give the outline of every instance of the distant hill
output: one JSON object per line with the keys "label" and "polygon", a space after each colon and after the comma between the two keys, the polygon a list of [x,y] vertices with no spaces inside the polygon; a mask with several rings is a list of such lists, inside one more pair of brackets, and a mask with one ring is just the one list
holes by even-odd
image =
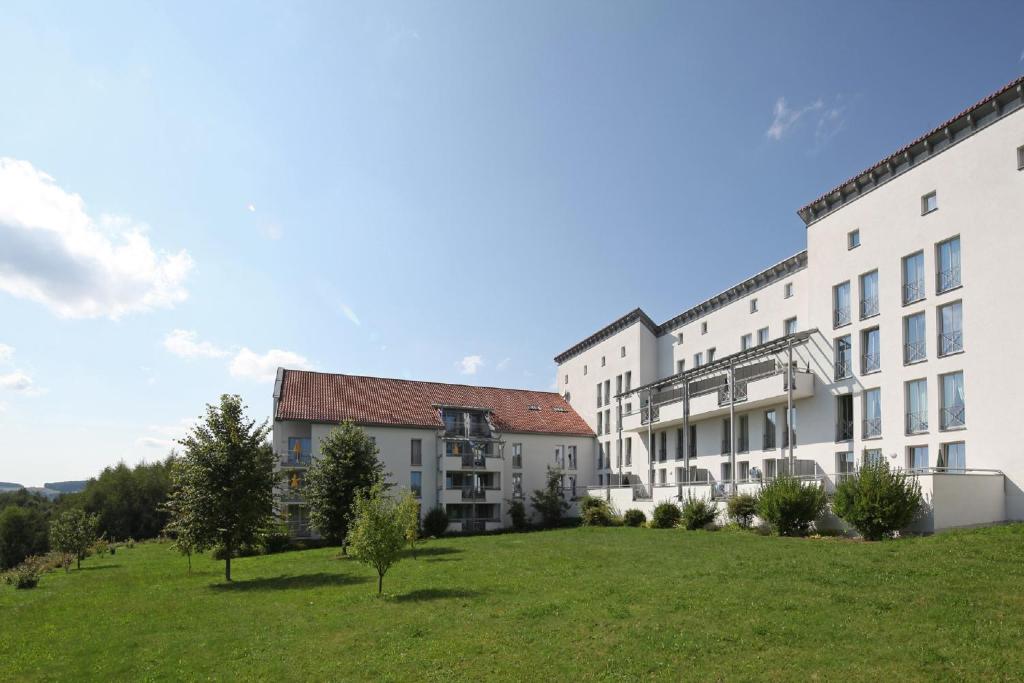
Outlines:
{"label": "distant hill", "polygon": [[54,499],[64,494],[79,492],[85,488],[87,481],[66,481],[62,482],[55,482],[45,483],[43,487],[26,487],[20,484],[11,482],[0,482],[0,492],[10,492],[25,489],[33,493],[37,493],[47,497],[47,498]]}
{"label": "distant hill", "polygon": [[21,484],[9,482],[0,482],[0,491],[4,491],[17,490],[24,488]]}
{"label": "distant hill", "polygon": [[79,481],[68,481],[44,483],[44,488],[62,493],[75,493],[83,490],[88,482],[84,480]]}

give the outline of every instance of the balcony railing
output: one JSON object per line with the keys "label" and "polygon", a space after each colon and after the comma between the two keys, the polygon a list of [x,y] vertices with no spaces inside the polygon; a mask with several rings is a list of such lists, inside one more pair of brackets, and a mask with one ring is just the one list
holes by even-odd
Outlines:
{"label": "balcony railing", "polygon": [[904,357],[905,363],[913,363],[926,360],[927,356],[927,350],[925,341],[914,341],[904,344]]}
{"label": "balcony railing", "polygon": [[849,308],[845,308],[843,309],[834,309],[833,322],[835,327],[839,327],[847,324],[851,322],[851,317]]}
{"label": "balcony railing", "polygon": [[482,488],[462,488],[462,500],[484,500],[486,497],[486,491]]}
{"label": "balcony railing", "polygon": [[862,434],[863,438],[872,438],[881,436],[882,432],[882,421],[880,417],[863,419],[863,429]]}
{"label": "balcony railing", "polygon": [[925,284],[923,280],[917,280],[917,281],[905,283],[903,286],[903,304],[909,304],[921,300],[925,298]]}
{"label": "balcony railing", "polygon": [[956,405],[948,408],[942,408],[940,411],[940,428],[944,430],[966,427],[965,414],[965,405]]}
{"label": "balcony railing", "polygon": [[313,530],[310,524],[306,522],[297,522],[287,521],[285,524],[289,536],[295,538],[309,538],[312,534]]}
{"label": "balcony railing", "polygon": [[463,454],[461,457],[461,466],[464,468],[475,468],[484,467],[486,463],[485,455],[473,454]]}
{"label": "balcony railing", "polygon": [[847,359],[837,359],[834,364],[835,375],[834,376],[835,380],[842,380],[850,377],[852,373],[851,362]]}
{"label": "balcony railing", "polygon": [[955,266],[945,270],[940,271],[937,275],[937,292],[942,293],[960,286],[961,284],[961,270],[959,266]]}
{"label": "balcony railing", "polygon": [[742,434],[741,434],[737,441],[737,451],[740,453],[745,453],[749,452],[749,438]]}
{"label": "balcony railing", "polygon": [[774,432],[771,432],[763,434],[763,450],[770,450],[776,448],[776,440]]}
{"label": "balcony railing", "polygon": [[906,434],[916,434],[928,431],[928,418],[926,410],[925,411],[911,412],[906,414]]}
{"label": "balcony railing", "polygon": [[303,453],[289,452],[280,455],[280,465],[284,467],[306,467],[310,466],[312,457],[311,454]]}
{"label": "balcony railing", "polygon": [[836,425],[836,441],[839,442],[852,440],[854,436],[854,424],[852,419],[840,419]]}
{"label": "balcony railing", "polygon": [[731,440],[728,438],[723,438],[721,444],[721,455],[729,455],[731,452]]}
{"label": "balcony railing", "polygon": [[641,407],[641,424],[644,425],[659,419],[659,406],[654,405],[649,408],[646,406]]}
{"label": "balcony railing", "polygon": [[499,523],[501,519],[493,518],[479,518],[475,519],[457,520],[461,522],[463,532],[482,532],[486,531],[486,522]]}
{"label": "balcony railing", "polygon": [[860,316],[862,320],[879,314],[879,302],[877,297],[861,299],[860,304]]}
{"label": "balcony railing", "polygon": [[290,488],[283,491],[279,496],[279,500],[282,502],[303,502],[304,498],[302,494],[302,489],[292,489]]}
{"label": "balcony railing", "polygon": [[880,354],[876,352],[877,353],[864,353],[862,356],[862,372],[864,373],[877,372],[880,368]]}
{"label": "balcony railing", "polygon": [[728,405],[730,401],[735,402],[746,401],[748,394],[748,387],[747,382],[736,382],[731,391],[728,384],[721,385],[718,389],[718,401],[719,405]]}
{"label": "balcony railing", "polygon": [[658,462],[665,462],[667,459],[667,449],[663,448],[659,448],[658,453]]}
{"label": "balcony railing", "polygon": [[472,425],[460,424],[446,426],[445,436],[457,438],[461,437],[470,439],[475,438],[485,439],[491,437],[491,431],[487,425],[471,424]]}
{"label": "balcony railing", "polygon": [[963,351],[963,336],[961,330],[953,330],[948,332],[943,332],[938,335],[939,347],[939,355],[944,356]]}

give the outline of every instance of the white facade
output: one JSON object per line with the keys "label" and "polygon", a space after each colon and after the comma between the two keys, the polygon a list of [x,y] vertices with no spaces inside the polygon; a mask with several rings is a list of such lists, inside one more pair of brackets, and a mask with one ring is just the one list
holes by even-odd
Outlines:
{"label": "white facade", "polygon": [[[752,486],[784,468],[786,405],[794,401],[796,473],[828,486],[867,458],[884,457],[892,466],[916,470],[932,508],[920,526],[925,530],[1024,518],[1024,442],[1012,431],[1022,406],[1016,390],[1024,384],[1024,369],[1007,354],[1024,327],[1015,315],[1011,284],[1024,244],[1024,94],[1019,81],[798,212],[807,224],[807,250],[658,326],[638,309],[557,357],[559,387],[612,455],[591,472],[593,491],[608,496],[621,511],[687,495],[720,495]],[[789,350],[775,341],[786,336],[785,321],[796,318],[793,342],[792,395],[786,384]],[[739,380],[731,402],[727,383],[730,361],[735,372],[753,377]],[[617,459],[618,439],[631,442],[631,462]],[[617,377],[632,371],[632,387],[616,392]],[[597,385],[610,382],[612,394],[597,405]],[[849,315],[844,315],[845,290],[835,288],[848,282]],[[697,363],[718,363],[713,372],[696,370]],[[610,409],[613,425],[608,434],[602,412]],[[774,410],[774,439],[764,436]]]}

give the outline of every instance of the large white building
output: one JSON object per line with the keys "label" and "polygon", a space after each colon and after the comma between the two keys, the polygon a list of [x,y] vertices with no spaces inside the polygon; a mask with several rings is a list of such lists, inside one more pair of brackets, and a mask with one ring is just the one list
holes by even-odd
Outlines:
{"label": "large white building", "polygon": [[1024,402],[1015,392],[1024,385],[1023,365],[1008,357],[1024,327],[1014,313],[1013,276],[1024,249],[1024,81],[1019,79],[798,210],[807,230],[807,249],[658,325],[637,308],[557,356],[559,390],[596,432],[598,445],[591,494],[607,496],[620,511],[692,495],[723,497],[788,471],[830,488],[866,460],[879,459],[917,473],[930,508],[918,528],[926,530],[1024,518],[1024,440],[1015,432]]}

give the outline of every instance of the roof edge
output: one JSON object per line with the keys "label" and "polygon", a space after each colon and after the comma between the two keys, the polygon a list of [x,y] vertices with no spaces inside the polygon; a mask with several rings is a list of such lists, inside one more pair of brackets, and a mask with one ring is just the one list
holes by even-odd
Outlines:
{"label": "roof edge", "polygon": [[616,320],[554,357],[555,363],[560,364],[570,359],[585,350],[629,327],[636,322],[641,322],[655,335],[659,334],[658,327],[654,322],[641,308],[638,307]]}

